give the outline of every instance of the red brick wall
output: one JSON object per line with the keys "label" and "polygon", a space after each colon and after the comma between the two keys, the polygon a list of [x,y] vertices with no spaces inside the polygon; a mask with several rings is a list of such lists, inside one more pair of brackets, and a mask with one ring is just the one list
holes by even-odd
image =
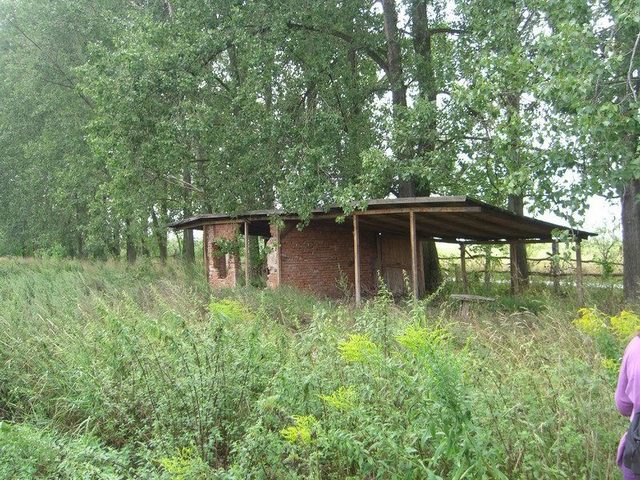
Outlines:
{"label": "red brick wall", "polygon": [[[340,297],[345,293],[339,288],[340,278],[346,279],[350,292],[354,291],[354,261],[352,223],[338,224],[333,220],[317,220],[312,222],[300,232],[295,226],[295,222],[289,222],[281,235],[281,283],[329,297]],[[360,230],[361,277],[363,293],[375,291],[377,283],[376,265],[377,259],[376,233]],[[275,283],[275,277],[267,283],[272,287]]]}
{"label": "red brick wall", "polygon": [[[267,287],[274,288],[278,286],[278,263],[281,267],[280,284],[294,287],[328,297],[342,297],[345,293],[341,288],[341,279],[345,280],[350,293],[354,292],[354,262],[352,225],[350,221],[338,225],[334,220],[315,220],[301,231],[297,230],[295,221],[287,222],[280,235],[280,262],[278,262],[277,234],[275,226],[271,226],[271,238],[267,241],[272,250],[267,261],[268,270]],[[409,238],[384,235],[380,243],[382,267],[378,264],[378,233],[360,229],[361,276],[363,296],[377,291],[377,268],[384,268],[384,277],[393,291],[397,287],[399,293],[404,290],[404,280],[403,269],[410,276],[411,267]],[[215,238],[234,239],[241,228],[238,224],[205,225],[204,234],[207,274],[211,286],[215,288],[232,287],[237,285],[240,263],[238,256],[227,255],[223,258],[215,255]],[[221,277],[220,267],[226,268],[226,276]]]}
{"label": "red brick wall", "polygon": [[210,284],[213,288],[234,287],[237,283],[237,275],[240,270],[239,259],[236,255],[227,254],[223,256],[215,255],[218,246],[214,243],[216,239],[224,239],[231,240],[235,239],[239,228],[239,224],[220,224],[216,225],[204,225],[205,258],[207,275]]}

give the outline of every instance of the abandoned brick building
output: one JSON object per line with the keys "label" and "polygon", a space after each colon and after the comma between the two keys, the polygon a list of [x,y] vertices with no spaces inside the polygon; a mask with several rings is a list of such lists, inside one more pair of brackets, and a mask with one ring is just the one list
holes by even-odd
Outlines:
{"label": "abandoned brick building", "polygon": [[[376,292],[379,275],[393,293],[402,293],[408,276],[413,295],[418,297],[424,293],[424,281],[421,242],[427,240],[460,244],[463,269],[465,245],[472,243],[554,242],[555,231],[569,228],[516,214],[464,196],[450,197],[428,197],[370,200],[366,209],[347,214],[337,206],[313,212],[306,226],[300,229],[300,217],[277,210],[263,210],[232,214],[202,214],[173,223],[171,227],[177,229],[202,229],[206,272],[210,285],[215,288],[236,286],[241,278],[249,280],[249,262],[240,260],[240,255],[225,251],[223,243],[235,241],[242,234],[244,238],[244,259],[249,258],[249,240],[252,235],[264,238],[268,247],[266,285],[271,288],[287,285],[330,297],[343,296],[345,288],[354,293],[357,302],[365,295]],[[581,240],[589,236],[589,232],[570,230],[571,234],[576,241],[578,266]]]}

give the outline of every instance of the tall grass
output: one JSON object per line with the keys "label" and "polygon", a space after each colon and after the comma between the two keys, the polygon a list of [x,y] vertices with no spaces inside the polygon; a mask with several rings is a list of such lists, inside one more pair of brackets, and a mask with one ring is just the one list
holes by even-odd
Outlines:
{"label": "tall grass", "polygon": [[[568,301],[542,295],[478,307],[464,320],[444,293],[430,302],[395,304],[385,291],[358,310],[347,304],[326,302],[289,290],[235,289],[213,295],[204,282],[202,272],[171,263],[164,267],[151,263],[128,267],[115,263],[0,259],[0,478],[336,478],[518,479],[561,478],[617,479],[613,456],[624,423],[612,406],[615,375],[597,338],[582,333],[571,323],[577,314]],[[609,341],[607,355],[622,351],[623,340]]]}

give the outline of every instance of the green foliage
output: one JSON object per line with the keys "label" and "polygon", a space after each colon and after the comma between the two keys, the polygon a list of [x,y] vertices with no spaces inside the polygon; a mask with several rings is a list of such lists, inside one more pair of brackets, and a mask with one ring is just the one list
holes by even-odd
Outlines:
{"label": "green foliage", "polygon": [[632,336],[640,333],[640,317],[633,312],[626,310],[621,311],[618,315],[608,316],[596,308],[581,308],[579,311],[579,317],[574,322],[577,328],[589,336],[596,337],[606,332],[615,336],[621,342],[626,344]]}
{"label": "green foliage", "polygon": [[365,363],[369,363],[379,356],[380,352],[380,348],[365,335],[359,334],[349,334],[348,339],[340,343],[338,348],[339,348],[340,357],[346,362]]}
{"label": "green foliage", "polygon": [[[596,6],[586,0],[523,3],[489,0],[441,2],[396,1],[386,12],[360,0],[318,5],[300,0],[234,3],[199,0],[104,1],[66,0],[54,6],[26,0],[0,1],[1,130],[0,139],[0,253],[27,254],[55,251],[56,255],[116,257],[126,251],[165,256],[167,224],[174,218],[212,211],[234,212],[279,206],[307,217],[313,209],[337,202],[349,210],[363,206],[368,198],[399,194],[401,185],[412,187],[402,194],[472,194],[499,204],[526,199],[531,211],[564,208],[565,217],[582,211],[586,194],[612,194],[637,173],[637,107],[634,72],[640,55],[631,57],[637,26],[637,8],[631,1]],[[388,27],[397,17],[406,19],[391,39]],[[397,58],[389,58],[389,47],[397,47]]]}
{"label": "green foliage", "polygon": [[125,476],[130,459],[127,450],[117,451],[102,445],[96,439],[86,436],[74,438],[26,424],[14,424],[0,421],[0,477],[14,480],[40,478],[44,479],[51,478],[71,479],[82,478],[99,480],[114,480]]}
{"label": "green foliage", "polygon": [[212,473],[210,468],[198,454],[195,448],[190,447],[186,447],[178,450],[176,454],[170,457],[165,457],[160,459],[160,463],[165,471],[167,472],[172,480],[203,479],[209,478]]}
{"label": "green foliage", "polygon": [[447,336],[447,331],[441,328],[432,330],[415,325],[410,325],[399,335],[395,338],[399,343],[416,355],[427,350],[435,347],[439,348],[445,346],[445,340]]}
{"label": "green foliage", "polygon": [[612,332],[618,337],[623,340],[629,340],[634,335],[638,334],[640,331],[640,318],[635,313],[624,310],[617,315],[610,318]]}
{"label": "green foliage", "polygon": [[282,429],[280,433],[283,438],[290,443],[294,443],[299,442],[306,445],[310,444],[315,437],[317,437],[318,422],[315,417],[311,415],[305,416],[298,416],[294,415],[292,418],[295,424]]}
{"label": "green foliage", "polygon": [[617,315],[609,316],[595,308],[580,308],[579,317],[573,321],[574,325],[583,333],[592,338],[601,357],[601,364],[608,371],[611,378],[617,378],[623,350],[630,339],[640,332],[640,317],[631,311],[623,310]]}
{"label": "green foliage", "polygon": [[341,386],[330,395],[319,395],[320,398],[329,406],[335,409],[345,411],[353,409],[357,400],[357,395],[355,391],[352,387],[347,387]]}
{"label": "green foliage", "polygon": [[248,318],[251,315],[247,308],[241,303],[232,299],[222,299],[220,300],[215,300],[210,303],[208,308],[210,313],[214,316],[236,321],[241,321]]}
{"label": "green foliage", "polygon": [[594,308],[582,308],[578,310],[579,316],[573,323],[576,327],[583,332],[589,335],[594,336],[607,329],[607,326],[602,314]]}
{"label": "green foliage", "polygon": [[587,169],[590,173],[574,186],[573,192],[576,198],[582,193],[593,192],[603,195],[616,196],[630,179],[638,179],[638,133],[640,129],[638,118],[638,77],[634,72],[640,64],[640,57],[633,55],[640,19],[638,2],[606,2],[595,8],[590,2],[582,0],[553,3],[543,9],[548,12],[551,35],[540,43],[545,60],[539,65],[549,79],[539,90],[540,97],[552,105],[556,112],[553,128],[565,135],[553,138],[554,143],[574,157],[567,165],[575,171]]}
{"label": "green foliage", "polygon": [[234,239],[230,239],[218,238],[213,241],[216,246],[217,250],[214,255],[222,256],[228,254],[236,255],[240,255],[240,253],[244,247],[244,237],[238,234]]}
{"label": "green foliage", "polygon": [[[610,401],[622,338],[609,333],[609,345],[595,335],[581,335],[571,323],[573,313],[554,303],[536,316],[530,312],[480,311],[474,322],[456,319],[457,308],[433,300],[397,306],[385,291],[359,309],[317,300],[294,291],[227,290],[221,298],[211,298],[206,284],[191,280],[192,272],[169,261],[163,269],[151,262],[134,267],[44,259],[36,261],[0,260],[0,416],[0,475],[9,478],[281,478],[559,478],[591,474],[596,478],[613,478],[613,447],[625,426]],[[638,319],[627,312],[609,321],[622,336]],[[596,319],[582,321],[589,332],[597,332]]]}

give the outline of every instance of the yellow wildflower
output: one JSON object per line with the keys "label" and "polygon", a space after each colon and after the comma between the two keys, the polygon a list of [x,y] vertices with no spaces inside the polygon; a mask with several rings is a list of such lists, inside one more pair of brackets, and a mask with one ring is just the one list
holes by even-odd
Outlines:
{"label": "yellow wildflower", "polygon": [[314,439],[313,435],[318,423],[315,417],[311,415],[307,416],[293,416],[294,425],[285,428],[280,431],[281,436],[290,443],[294,443],[299,442],[303,444],[309,444]]}
{"label": "yellow wildflower", "polygon": [[354,408],[356,399],[356,393],[352,387],[345,387],[341,386],[330,395],[319,395],[320,398],[331,407],[343,411],[347,411]]}
{"label": "yellow wildflower", "polygon": [[602,331],[607,329],[607,326],[604,321],[602,314],[595,308],[581,308],[578,310],[580,317],[574,320],[573,323],[579,330],[591,336],[595,336]]}
{"label": "yellow wildflower", "polygon": [[360,334],[350,334],[348,340],[344,341],[339,344],[340,357],[347,362],[365,363],[380,354],[380,347],[372,341],[368,336]]}
{"label": "yellow wildflower", "polygon": [[618,315],[610,318],[612,332],[621,339],[626,339],[637,333],[640,329],[640,318],[634,313],[630,311],[624,310]]}

